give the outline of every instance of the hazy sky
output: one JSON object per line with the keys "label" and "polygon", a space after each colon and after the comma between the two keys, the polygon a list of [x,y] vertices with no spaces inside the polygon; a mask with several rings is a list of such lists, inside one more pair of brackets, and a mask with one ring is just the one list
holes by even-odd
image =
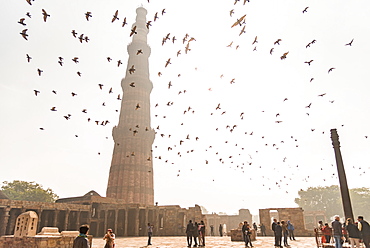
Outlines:
{"label": "hazy sky", "polygon": [[[120,82],[125,75],[128,56],[127,45],[131,42],[130,29],[135,20],[136,8],[142,4],[148,11],[147,20],[152,20],[148,40],[152,52],[150,58],[150,78],[154,86],[151,96],[152,126],[157,133],[153,148],[155,199],[161,205],[177,205],[188,207],[199,204],[214,212],[236,213],[239,208],[248,208],[256,215],[259,208],[280,207],[296,207],[294,199],[300,189],[338,184],[334,153],[330,137],[330,129],[337,128],[339,136],[349,187],[370,187],[368,158],[370,146],[369,89],[369,44],[370,2],[363,0],[344,1],[332,0],[251,0],[243,5],[243,0],[236,3],[232,0],[175,1],[161,0],[140,1],[34,0],[30,6],[25,0],[15,1],[7,0],[1,2],[0,95],[1,136],[0,141],[0,181],[24,180],[37,182],[52,189],[61,197],[81,196],[92,189],[105,196],[113,146],[112,127],[118,123],[120,103],[116,96],[122,93]],[[189,44],[191,50],[186,55],[182,40],[186,34],[196,39]],[[89,37],[90,41],[81,43],[71,34],[72,30]],[[245,24],[231,28],[232,24],[246,13]],[[176,42],[168,41],[162,46],[162,40],[169,32]],[[28,42],[21,35],[22,29],[28,29]],[[50,15],[44,23],[42,14],[42,8]],[[96,125],[95,121],[110,121],[106,126]],[[93,16],[87,21],[84,14],[89,10]],[[111,21],[117,9],[119,20]],[[58,64],[58,57],[63,57],[63,67]],[[26,26],[16,23],[23,17]],[[165,62],[170,58],[172,63],[165,68]],[[121,27],[125,16],[128,25]],[[156,11],[160,19],[153,21]],[[40,77],[37,72],[38,68],[43,70]],[[279,59],[287,51],[286,59]],[[78,64],[71,60],[78,56]],[[28,63],[26,54],[33,58]],[[118,59],[124,63],[117,67]],[[70,120],[63,118],[70,113]],[[41,92],[35,97],[34,90]],[[169,80],[173,86],[168,90]],[[252,45],[256,36],[258,42]],[[104,85],[101,91],[98,84]]]}

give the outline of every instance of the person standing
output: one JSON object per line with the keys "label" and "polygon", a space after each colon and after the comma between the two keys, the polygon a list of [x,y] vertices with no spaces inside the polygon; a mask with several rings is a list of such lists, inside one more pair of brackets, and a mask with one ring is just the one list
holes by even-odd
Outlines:
{"label": "person standing", "polygon": [[322,229],[322,234],[323,234],[325,238],[324,242],[325,240],[325,243],[330,243],[332,232],[332,228],[329,227],[328,223],[325,223],[324,227]]}
{"label": "person standing", "polygon": [[363,219],[363,216],[358,216],[358,222],[359,220],[358,227],[359,231],[360,231],[362,236],[363,242],[366,248],[370,248],[370,226],[368,222]]}
{"label": "person standing", "polygon": [[189,220],[189,224],[188,222],[186,229],[187,241],[188,247],[191,247],[192,243],[192,239],[194,226],[193,225],[192,220]]}
{"label": "person standing", "polygon": [[80,234],[75,238],[73,244],[73,248],[88,248],[90,247],[89,242],[87,238],[87,235],[89,228],[87,225],[81,225],[79,229]]}
{"label": "person standing", "polygon": [[221,223],[219,226],[219,233],[222,238],[223,235],[223,228]]}
{"label": "person standing", "polygon": [[214,226],[212,225],[210,225],[210,231],[211,231],[210,235],[213,236],[214,236]]}
{"label": "person standing", "polygon": [[266,228],[264,224],[262,222],[260,225],[261,234],[262,236],[266,236]]}
{"label": "person standing", "polygon": [[335,248],[342,248],[342,223],[338,220],[340,220],[340,217],[337,215],[334,216],[335,220],[332,222],[333,234],[335,242]]}
{"label": "person standing", "polygon": [[277,225],[277,219],[273,219],[272,228],[273,233],[274,231],[275,245],[276,246],[278,246],[278,241],[275,230]]}
{"label": "person standing", "polygon": [[287,222],[288,228],[288,232],[290,240],[295,240],[294,233],[294,228],[295,230],[294,226],[290,221],[289,219]]}
{"label": "person standing", "polygon": [[255,222],[253,224],[253,228],[255,231],[257,235],[258,228]]}
{"label": "person standing", "polygon": [[288,227],[287,222],[286,224],[284,220],[282,220],[281,223],[283,238],[283,242],[285,247],[286,247],[290,246],[288,244]]}
{"label": "person standing", "polygon": [[148,223],[147,227],[148,237],[148,246],[151,245],[152,245],[151,242],[151,238],[153,234],[153,230],[154,226],[149,223]]}
{"label": "person standing", "polygon": [[351,248],[354,248],[356,245],[356,248],[359,248],[360,246],[361,233],[360,232],[357,226],[357,225],[354,224],[351,218],[348,218],[347,221],[346,225],[346,229],[348,234],[351,246]]}
{"label": "person standing", "polygon": [[203,220],[201,221],[199,227],[200,225],[200,234],[202,241],[201,243],[199,240],[199,245],[200,245],[204,247],[205,245],[205,233],[206,233],[205,229],[205,225],[203,221]]}
{"label": "person standing", "polygon": [[197,247],[198,245],[197,238],[198,240],[199,234],[198,227],[198,223],[196,222],[195,221],[192,234],[194,239],[194,246],[192,247]]}
{"label": "person standing", "polygon": [[243,239],[245,243],[245,246],[248,247],[248,243],[249,243],[247,232],[248,234],[248,225],[247,221],[244,221],[242,228],[242,233]]}
{"label": "person standing", "polygon": [[113,229],[108,229],[107,232],[103,238],[103,240],[106,240],[106,244],[105,244],[104,248],[114,248],[115,246],[115,235],[112,230]]}
{"label": "person standing", "polygon": [[281,244],[282,238],[282,225],[281,227],[280,222],[277,222],[275,226],[275,240],[276,244],[275,246],[282,248]]}

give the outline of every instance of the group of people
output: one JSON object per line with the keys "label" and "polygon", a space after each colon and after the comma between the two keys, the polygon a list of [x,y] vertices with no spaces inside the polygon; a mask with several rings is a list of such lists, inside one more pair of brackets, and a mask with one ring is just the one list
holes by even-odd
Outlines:
{"label": "group of people", "polygon": [[194,246],[192,247],[198,247],[196,246],[203,247],[205,246],[205,225],[203,221],[200,221],[200,223],[195,222],[193,223],[190,219],[187,225],[186,230],[187,241],[188,247],[191,247],[192,245],[192,241],[194,238]]}
{"label": "group of people", "polygon": [[283,238],[283,243],[285,247],[288,247],[289,246],[288,241],[288,236],[290,240],[295,240],[294,231],[294,225],[288,220],[286,223],[283,219],[279,222],[278,223],[277,219],[273,219],[272,227],[273,233],[274,231],[275,243],[275,247],[283,247],[282,244],[282,240]]}
{"label": "group of people", "polygon": [[323,224],[323,222],[319,220],[319,229],[322,235],[321,240],[322,238],[322,243],[331,243],[331,237],[333,236],[336,248],[342,248],[342,244],[346,241],[350,243],[352,248],[356,247],[356,248],[360,247],[360,240],[362,240],[366,248],[370,248],[370,226],[368,222],[364,220],[363,216],[358,216],[358,222],[354,222],[351,218],[347,218],[346,222],[343,225],[340,221],[340,216],[336,215],[333,222],[332,222],[330,227],[328,223]]}

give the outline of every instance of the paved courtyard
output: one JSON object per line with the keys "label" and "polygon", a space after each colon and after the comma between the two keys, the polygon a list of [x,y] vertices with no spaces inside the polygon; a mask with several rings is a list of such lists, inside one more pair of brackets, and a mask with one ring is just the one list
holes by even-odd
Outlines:
{"label": "paved courtyard", "polygon": [[[187,248],[186,237],[184,236],[182,237],[152,237],[152,244],[151,248]],[[244,248],[244,242],[231,242],[229,237],[206,237],[206,248],[232,247],[239,248]],[[116,248],[137,248],[146,247],[147,241],[147,237],[131,237],[127,238],[116,238]],[[316,248],[315,237],[299,237],[294,241],[289,242],[290,248]],[[274,241],[273,237],[258,237],[257,241],[252,242],[255,248],[262,247],[269,247],[273,248]],[[97,248],[103,248],[106,242],[100,238],[94,238],[92,247]]]}

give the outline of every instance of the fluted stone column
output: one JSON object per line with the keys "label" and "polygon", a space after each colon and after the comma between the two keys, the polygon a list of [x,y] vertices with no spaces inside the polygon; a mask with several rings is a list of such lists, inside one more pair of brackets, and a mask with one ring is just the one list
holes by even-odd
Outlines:
{"label": "fluted stone column", "polygon": [[113,127],[113,136],[115,144],[112,158],[107,190],[107,197],[122,199],[128,204],[135,204],[154,205],[153,175],[152,152],[152,146],[154,139],[154,131],[151,127],[150,116],[150,95],[153,85],[149,78],[149,64],[148,60],[151,50],[147,43],[147,35],[149,31],[146,26],[146,16],[147,12],[144,8],[140,7],[136,10],[137,14],[136,21],[132,26],[132,31],[136,27],[137,34],[133,34],[132,42],[128,45],[127,49],[129,56],[125,77],[121,82],[123,93],[120,116],[118,126]]}

